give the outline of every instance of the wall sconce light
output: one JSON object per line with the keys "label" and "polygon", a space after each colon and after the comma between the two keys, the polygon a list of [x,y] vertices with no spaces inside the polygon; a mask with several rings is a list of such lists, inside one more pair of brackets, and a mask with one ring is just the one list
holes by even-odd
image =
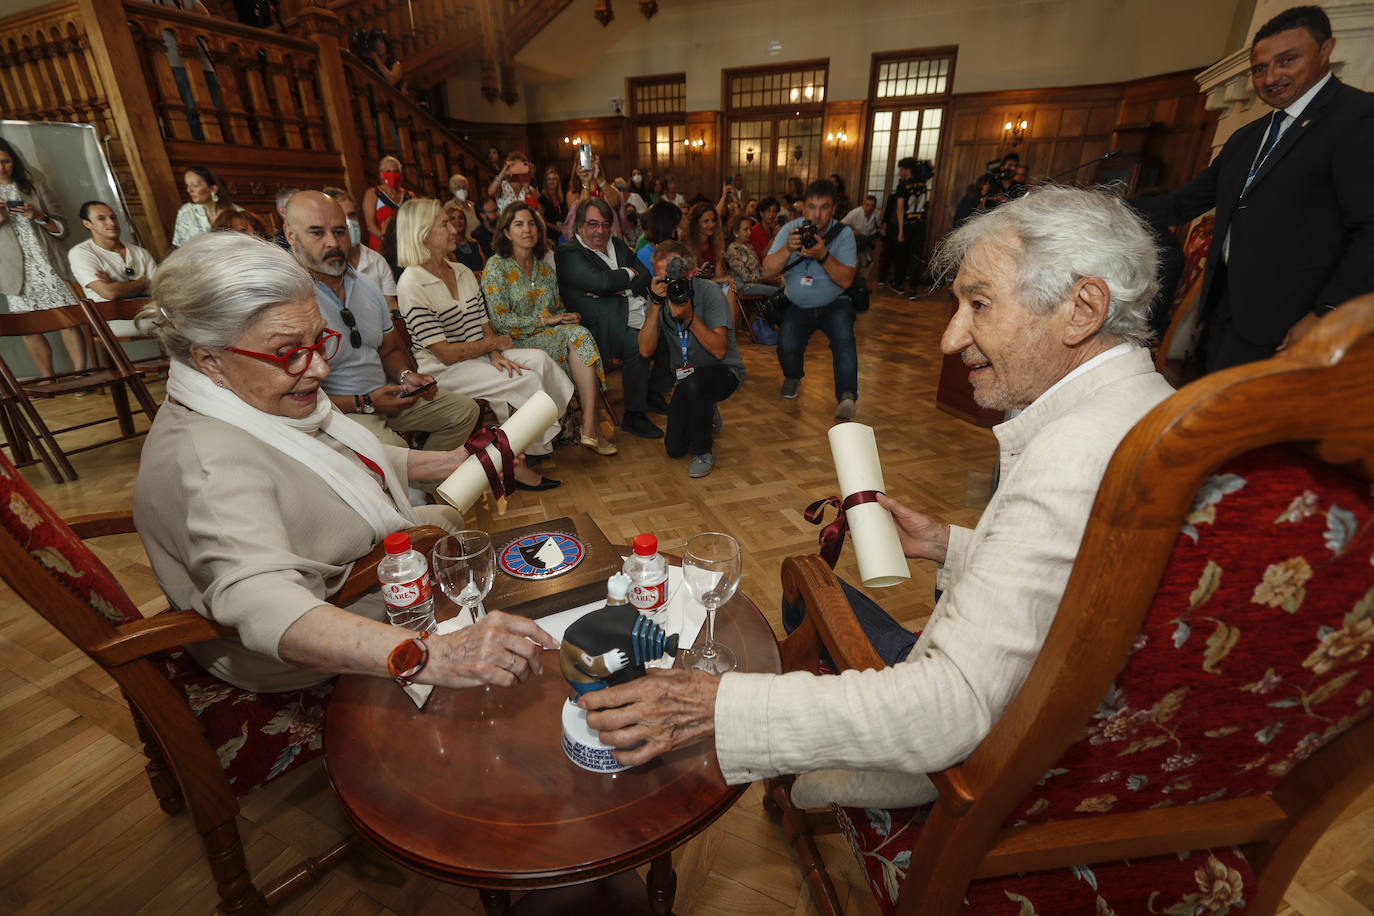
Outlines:
{"label": "wall sconce light", "polygon": [[841,145],[848,143],[847,128],[847,123],[837,131],[827,133],[826,138],[826,142],[830,144],[830,151],[832,156],[837,156]]}
{"label": "wall sconce light", "polygon": [[704,142],[703,135],[699,133],[695,139],[684,139],[683,144],[692,159],[699,159],[704,147]]}
{"label": "wall sconce light", "polygon": [[1024,137],[1028,127],[1028,121],[1018,114],[1014,120],[1010,120],[1004,123],[1003,138],[1004,142],[1009,141],[1014,146],[1018,144]]}
{"label": "wall sconce light", "polygon": [[746,163],[751,164],[753,163],[755,156],[755,149],[751,146],[747,146],[745,152],[745,159]]}
{"label": "wall sconce light", "polygon": [[792,152],[794,160],[800,162],[803,158],[805,152],[803,145],[799,143],[794,146]]}
{"label": "wall sconce light", "polygon": [[582,139],[579,137],[574,137],[570,139],[567,135],[562,139],[565,145],[569,144],[574,146],[582,144]]}

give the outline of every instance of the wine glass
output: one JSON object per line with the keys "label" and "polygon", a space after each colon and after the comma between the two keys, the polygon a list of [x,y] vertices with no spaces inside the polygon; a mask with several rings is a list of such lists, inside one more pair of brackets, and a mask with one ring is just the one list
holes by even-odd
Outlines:
{"label": "wine glass", "polygon": [[465,530],[441,538],[434,546],[431,558],[431,567],[442,591],[452,602],[459,605],[468,613],[471,623],[475,623],[486,613],[481,603],[493,585],[495,569],[493,548],[490,535],[480,530]]}
{"label": "wine glass", "polygon": [[684,666],[719,675],[734,669],[736,663],[733,651],[714,640],[714,621],[716,610],[734,595],[741,576],[741,554],[738,542],[730,535],[713,532],[696,535],[687,541],[684,551],[682,565],[685,586],[692,597],[703,605],[707,612],[707,642],[684,653]]}

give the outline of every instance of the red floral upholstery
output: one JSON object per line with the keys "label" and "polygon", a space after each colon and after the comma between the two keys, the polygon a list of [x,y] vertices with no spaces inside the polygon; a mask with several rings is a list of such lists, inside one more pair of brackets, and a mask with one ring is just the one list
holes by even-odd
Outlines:
{"label": "red floral upholstery", "polygon": [[335,685],[333,680],[314,687],[287,693],[254,693],[232,686],[208,674],[185,651],[178,649],[158,658],[159,666],[182,692],[205,732],[206,739],[216,751],[235,795],[240,797],[272,779],[322,753],[324,714]]}
{"label": "red floral upholstery", "polygon": [[[973,916],[1121,916],[1223,914],[1244,907],[1245,889],[1254,883],[1254,874],[1238,849],[1197,850],[1182,856],[1171,855],[975,881],[970,884],[961,912]],[[927,809],[871,810],[836,808],[838,820],[864,870],[882,911],[891,914]]]}
{"label": "red floral upholstery", "polygon": [[109,570],[35,492],[4,455],[0,455],[0,525],[33,556],[38,559],[60,585],[89,604],[109,622],[116,624],[138,619],[142,616]]}
{"label": "red floral upholstery", "polygon": [[[256,694],[228,685],[205,672],[187,653],[178,649],[153,659],[185,696],[217,754],[235,794],[240,797],[272,778],[319,755],[322,749],[324,713],[334,682],[288,694]],[[44,566],[58,584],[77,595],[113,625],[143,618],[110,571],[33,490],[4,455],[0,455],[0,524]]]}
{"label": "red floral upholstery", "polygon": [[[1297,763],[1370,714],[1374,680],[1374,497],[1369,483],[1281,445],[1252,452],[1227,464],[1204,483],[1186,520],[1131,656],[1092,721],[1012,815],[1012,825],[1067,820],[1107,811],[1124,812],[1267,793]],[[1146,910],[1139,893],[1149,887],[1161,893],[1152,912],[1195,912],[1197,901],[1180,910],[1168,909],[1191,892],[1222,902],[1220,886],[1231,881],[1205,853],[1092,867],[1107,906],[1117,914]],[[840,819],[882,905],[892,907],[925,810],[875,811],[843,809]],[[1098,913],[1090,896],[1081,905],[1055,895],[1083,892],[1065,871],[1009,880],[994,879],[973,884],[969,899],[987,906],[969,911],[996,913],[1004,900],[990,890],[1020,893],[1043,913]],[[1207,867],[1213,890],[1186,889],[1190,870]],[[1237,856],[1214,852],[1243,885],[1249,873]],[[1124,888],[1115,897],[1106,893],[1107,886]],[[1196,912],[1226,912],[1228,905]]]}

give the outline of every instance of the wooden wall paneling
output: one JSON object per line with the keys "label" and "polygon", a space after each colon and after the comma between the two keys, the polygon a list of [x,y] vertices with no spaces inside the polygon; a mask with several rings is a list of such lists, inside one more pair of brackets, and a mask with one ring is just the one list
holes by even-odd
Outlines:
{"label": "wooden wall paneling", "polygon": [[699,154],[694,151],[688,154],[686,172],[675,176],[679,192],[689,200],[698,193],[704,195],[714,204],[721,196],[724,176],[723,163],[725,144],[720,111],[696,111],[686,113],[687,138],[695,140],[699,135],[704,142]]}
{"label": "wooden wall paneling", "polygon": [[[837,153],[831,154],[831,144],[822,140],[821,167],[821,176],[828,178],[831,173],[837,174],[843,179],[851,206],[857,206],[862,203],[864,193],[861,172],[867,140],[868,124],[867,102],[862,100],[826,102],[823,123],[823,136],[843,129],[849,138],[839,146]],[[836,217],[841,218],[846,214],[840,213]]]}

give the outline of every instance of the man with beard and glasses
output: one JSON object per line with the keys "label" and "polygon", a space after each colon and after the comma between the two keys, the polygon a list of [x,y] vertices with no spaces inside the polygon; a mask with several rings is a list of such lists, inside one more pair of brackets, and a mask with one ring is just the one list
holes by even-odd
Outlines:
{"label": "man with beard and glasses", "polygon": [[[1154,240],[1147,224],[1120,200],[1099,192],[1051,186],[976,217],[950,235],[937,262],[953,280],[957,308],[940,343],[944,353],[962,355],[979,405],[998,410],[1021,408],[1019,415],[997,426],[1003,482],[973,529],[943,524],[883,494],[877,500],[893,513],[906,556],[937,562],[941,598],[918,639],[855,589],[843,586],[858,621],[889,668],[847,672],[841,677],[728,673],[720,677],[686,669],[657,670],[633,682],[582,696],[588,723],[625,763],[638,764],[696,740],[713,739],[722,774],[731,785],[782,774],[802,774],[791,791],[795,804],[899,807],[931,802],[937,793],[926,775],[962,761],[987,734],[1028,675],[1057,612],[1101,479],[1120,441],[1142,416],[1172,392],[1147,350],[1149,306],[1157,284]],[[782,620],[789,631],[800,623],[802,607],[784,604]]]}
{"label": "man with beard and glasses", "polygon": [[292,196],[286,206],[285,233],[294,255],[315,281],[317,303],[328,327],[339,331],[343,338],[322,387],[339,409],[370,430],[385,444],[404,445],[399,432],[428,433],[421,447],[427,450],[446,451],[464,445],[475,426],[480,412],[472,397],[436,388],[420,391],[435,380],[412,369],[409,358],[392,327],[390,314],[378,288],[360,277],[348,263],[351,244],[346,217],[338,203],[321,192],[305,191]]}

